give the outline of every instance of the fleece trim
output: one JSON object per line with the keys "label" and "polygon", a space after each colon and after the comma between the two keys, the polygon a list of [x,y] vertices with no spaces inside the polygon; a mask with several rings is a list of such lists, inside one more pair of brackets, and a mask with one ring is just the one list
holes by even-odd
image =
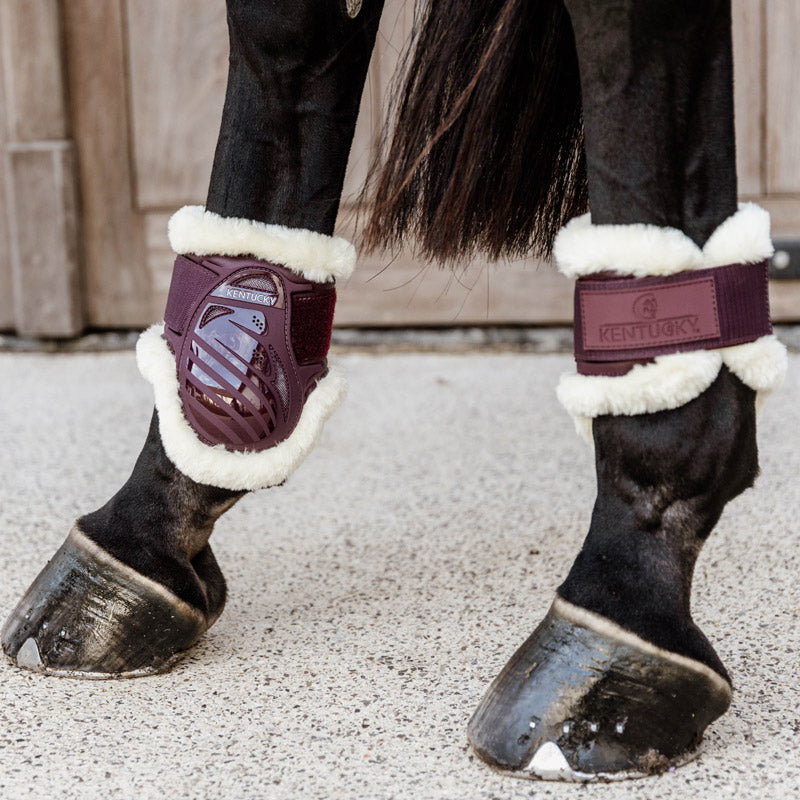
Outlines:
{"label": "fleece trim", "polygon": [[616,225],[592,225],[590,214],[585,214],[570,221],[557,235],[554,246],[554,255],[560,271],[567,277],[574,278],[610,271],[622,276],[638,277],[671,275],[681,272],[731,264],[758,263],[772,256],[774,250],[770,236],[770,218],[768,212],[753,203],[739,204],[739,210],[718,227],[701,250],[688,236],[678,229],[644,224]]}
{"label": "fleece trim", "polygon": [[756,391],[769,393],[778,389],[784,380],[788,364],[786,348],[774,335],[769,335],[750,343],[720,349],[719,352],[725,364],[742,381]]}
{"label": "fleece trim", "polygon": [[297,425],[289,437],[272,448],[257,452],[236,452],[228,450],[222,445],[211,446],[201,442],[183,414],[174,357],[162,336],[164,323],[152,326],[141,334],[137,343],[137,361],[140,372],[153,386],[161,436],[166,453],[175,466],[194,481],[231,490],[253,490],[280,484],[298,467],[313,448],[326,421],[342,401],[346,393],[346,379],[340,369],[333,366],[308,397]]}
{"label": "fleece trim", "polygon": [[727,367],[743,382],[756,391],[756,412],[760,413],[767,398],[783,384],[788,367],[788,359],[786,347],[773,335],[760,338],[754,342],[722,349],[719,351]]}
{"label": "fleece trim", "polygon": [[312,231],[238,218],[227,218],[206,210],[201,206],[184,206],[172,216],[167,227],[170,245],[176,254],[240,256],[248,255],[283,266],[311,281],[320,283],[349,278],[355,268],[356,252],[352,244],[343,238],[328,236]]}
{"label": "fleece trim", "polygon": [[600,415],[636,415],[677,408],[698,396],[712,384],[724,363],[741,380],[757,392],[756,407],[759,412],[767,397],[783,383],[787,367],[786,348],[773,334],[751,342],[733,347],[658,356],[653,363],[634,366],[626,375],[615,377],[566,374],[561,377],[557,390],[559,400],[573,418],[578,433],[588,442],[592,443],[591,420]]}
{"label": "fleece trim", "polygon": [[558,398],[572,416],[591,417],[603,415],[635,415],[676,408],[688,402],[706,390],[714,381],[722,365],[722,357],[717,351],[696,351],[658,356],[652,364],[635,366],[624,376],[592,376],[569,374],[562,376],[557,389]]}

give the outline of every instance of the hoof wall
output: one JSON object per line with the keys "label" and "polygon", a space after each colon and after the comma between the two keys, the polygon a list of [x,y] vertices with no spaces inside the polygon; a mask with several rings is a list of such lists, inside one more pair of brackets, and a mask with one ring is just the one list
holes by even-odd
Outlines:
{"label": "hoof wall", "polygon": [[728,708],[732,697],[729,683],[706,665],[660,649],[601,617],[557,598],[542,623],[515,654],[491,686],[469,723],[468,737],[476,753],[491,766],[524,778],[569,781],[617,780],[656,774],[695,758],[705,728]]}
{"label": "hoof wall", "polygon": [[47,674],[88,678],[136,677],[165,671],[211,624],[202,613],[177,597],[164,587],[140,574],[108,554],[74,527],[66,541],[35,580],[7,621],[1,633],[3,651],[19,667]]}

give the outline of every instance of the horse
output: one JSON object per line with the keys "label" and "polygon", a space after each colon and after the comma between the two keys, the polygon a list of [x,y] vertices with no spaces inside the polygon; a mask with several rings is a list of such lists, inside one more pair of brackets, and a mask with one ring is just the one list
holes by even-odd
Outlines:
{"label": "horse", "polygon": [[[767,212],[736,203],[730,0],[491,0],[473,4],[420,1],[414,36],[395,87],[384,140],[366,187],[372,210],[364,229],[365,247],[393,246],[413,235],[422,255],[450,264],[480,249],[494,259],[525,253],[553,254],[560,270],[575,280],[575,372],[561,379],[559,397],[594,451],[598,490],[588,533],[545,618],[491,684],[469,723],[467,738],[479,757],[497,769],[527,778],[588,781],[657,773],[691,758],[707,727],[731,705],[731,679],[714,648],[690,616],[693,564],[727,503],[753,484],[758,472],[755,412],[785,373],[786,353],[770,331],[765,264],[772,253]],[[127,482],[104,506],[79,518],[61,548],[30,587],[2,630],[3,651],[17,666],[56,675],[106,677],[147,675],[165,670],[219,618],[226,600],[226,583],[208,542],[216,521],[248,491],[281,484],[301,463],[345,392],[342,376],[327,363],[337,282],[352,272],[356,250],[334,232],[346,165],[384,0],[227,0],[230,58],[225,104],[205,207],[184,207],[170,220],[169,237],[177,256],[163,323],[143,333],[136,351],[141,372],[154,387],[155,408],[144,445]]]}

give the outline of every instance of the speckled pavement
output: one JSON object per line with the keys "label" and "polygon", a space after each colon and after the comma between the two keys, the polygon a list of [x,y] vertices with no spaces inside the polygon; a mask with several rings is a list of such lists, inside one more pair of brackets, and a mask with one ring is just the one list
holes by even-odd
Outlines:
{"label": "speckled pavement", "polygon": [[[591,457],[556,401],[553,388],[570,357],[510,353],[347,355],[341,357],[351,376],[351,395],[302,469],[284,487],[250,495],[220,521],[212,542],[229,584],[230,600],[222,619],[171,674],[126,681],[87,682],[39,676],[0,663],[0,798],[34,798],[305,799],[502,800],[509,798],[704,798],[792,798],[800,796],[800,551],[798,513],[800,356],[793,356],[789,380],[765,410],[760,432],[762,475],[756,487],[730,505],[697,564],[694,598],[695,615],[736,678],[733,710],[710,729],[701,758],[675,773],[636,782],[586,787],[521,781],[495,774],[469,754],[465,724],[488,683],[542,617],[588,526],[594,487]],[[0,354],[3,480],[0,495],[0,608],[4,617],[67,533],[73,518],[103,503],[127,476],[144,436],[151,408],[149,388],[137,374],[132,352],[66,355]]]}

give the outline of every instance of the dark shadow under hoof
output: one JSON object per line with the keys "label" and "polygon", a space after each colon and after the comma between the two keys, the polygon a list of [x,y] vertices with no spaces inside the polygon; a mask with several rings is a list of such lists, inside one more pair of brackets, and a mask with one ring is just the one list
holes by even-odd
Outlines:
{"label": "dark shadow under hoof", "polygon": [[[142,575],[109,554],[74,527],[65,542],[34,581],[7,621],[1,633],[3,652],[20,667],[48,674],[86,678],[111,678],[134,677],[163,672],[213,624],[224,606],[224,590],[214,597],[215,605],[207,615],[182,600],[160,584]],[[191,563],[198,571],[205,570],[210,583],[225,587],[211,551],[207,547]]]}
{"label": "dark shadow under hoof", "polygon": [[729,708],[732,694],[729,683],[705,664],[658,648],[601,616],[556,598],[544,620],[518,650],[492,684],[469,722],[468,739],[478,755],[491,766],[526,778],[573,781],[612,780],[660,773],[693,757],[706,727]]}

